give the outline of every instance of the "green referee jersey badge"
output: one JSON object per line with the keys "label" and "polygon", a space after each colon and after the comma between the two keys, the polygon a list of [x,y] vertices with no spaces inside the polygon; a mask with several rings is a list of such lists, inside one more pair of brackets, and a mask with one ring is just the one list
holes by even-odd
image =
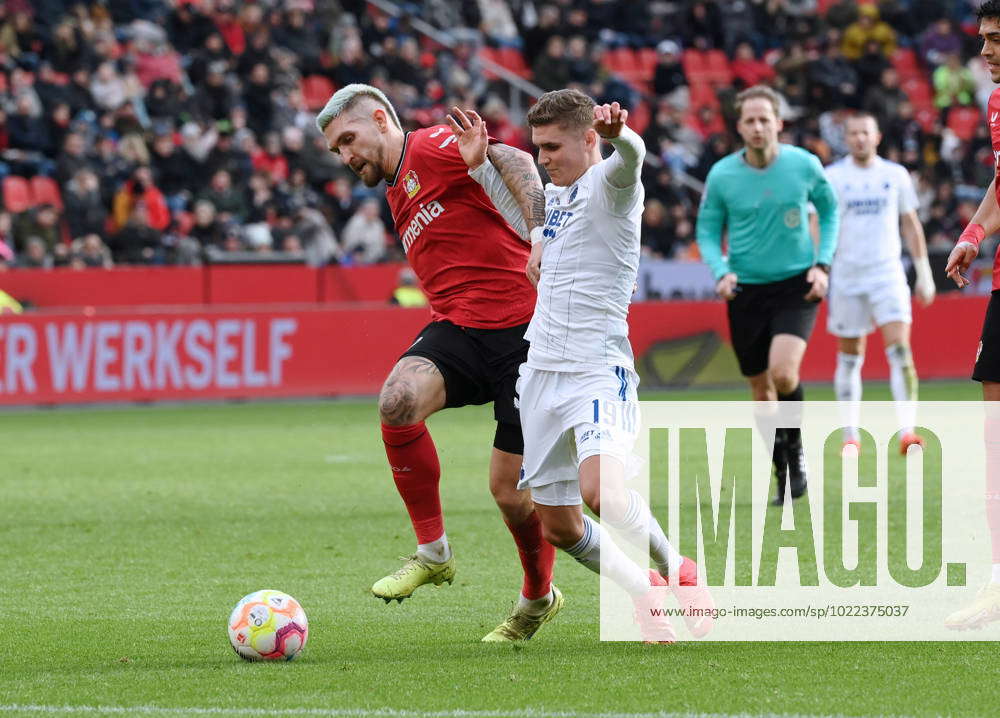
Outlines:
{"label": "green referee jersey badge", "polygon": [[799,208],[794,208],[785,212],[784,217],[784,222],[787,228],[793,229],[799,226],[801,222],[801,212]]}

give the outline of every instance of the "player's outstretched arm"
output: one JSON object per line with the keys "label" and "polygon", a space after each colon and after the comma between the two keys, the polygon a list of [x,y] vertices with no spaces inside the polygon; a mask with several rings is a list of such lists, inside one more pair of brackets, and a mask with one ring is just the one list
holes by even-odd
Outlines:
{"label": "player's outstretched arm", "polygon": [[488,131],[484,120],[473,110],[463,111],[455,106],[447,119],[457,140],[457,145],[462,158],[470,168],[469,174],[472,179],[481,185],[498,211],[517,233],[526,241],[529,237],[530,229],[522,208],[498,170],[488,158]]}
{"label": "player's outstretched arm", "polygon": [[615,102],[610,104],[598,105],[594,109],[594,128],[598,135],[611,144],[617,151],[604,161],[606,165],[605,176],[610,186],[620,189],[630,188],[640,182],[642,164],[645,157],[645,146],[641,138],[626,125],[628,111],[620,107],[619,103]]}
{"label": "player's outstretched arm", "polygon": [[929,306],[933,301],[937,293],[930,266],[924,231],[915,209],[901,215],[901,222],[902,234],[913,262],[916,274],[915,293],[922,306]]}
{"label": "player's outstretched arm", "polygon": [[997,201],[996,192],[996,178],[991,183],[979,207],[949,256],[946,268],[946,275],[954,281],[960,289],[971,284],[966,274],[971,262],[976,258],[982,239],[1000,230],[1000,206]]}

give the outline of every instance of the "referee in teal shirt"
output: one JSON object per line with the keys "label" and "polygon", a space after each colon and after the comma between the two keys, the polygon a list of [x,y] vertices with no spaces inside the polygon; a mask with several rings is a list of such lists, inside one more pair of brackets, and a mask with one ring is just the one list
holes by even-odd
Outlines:
{"label": "referee in teal shirt", "polygon": [[[803,400],[798,371],[815,322],[818,305],[827,292],[829,267],[836,249],[839,220],[836,197],[817,157],[802,149],[780,143],[779,96],[766,86],[754,86],[737,95],[738,129],[746,148],[718,161],[709,173],[697,223],[697,240],[702,255],[715,276],[717,293],[726,300],[732,341],[742,375],[748,377],[754,401]],[[795,499],[806,490],[806,478],[800,431],[796,429],[777,429],[773,454],[778,480],[777,504],[784,501],[786,466],[789,492]],[[817,249],[809,232],[809,203],[819,214],[820,240]],[[723,231],[728,230],[728,257],[722,254]]]}

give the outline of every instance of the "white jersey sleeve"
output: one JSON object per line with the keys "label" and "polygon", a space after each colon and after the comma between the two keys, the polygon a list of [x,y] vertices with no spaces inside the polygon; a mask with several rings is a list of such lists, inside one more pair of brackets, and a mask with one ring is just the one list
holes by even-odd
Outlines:
{"label": "white jersey sleeve", "polygon": [[624,127],[619,137],[609,141],[615,148],[615,152],[597,165],[597,172],[602,181],[598,199],[602,200],[610,213],[617,216],[627,216],[637,201],[641,201],[641,169],[645,154],[645,147],[641,138],[628,127]]}
{"label": "white jersey sleeve", "polygon": [[899,182],[898,186],[899,196],[898,200],[899,208],[899,213],[901,216],[919,208],[919,200],[911,177],[906,168],[900,165],[896,165],[897,171],[899,175]]}

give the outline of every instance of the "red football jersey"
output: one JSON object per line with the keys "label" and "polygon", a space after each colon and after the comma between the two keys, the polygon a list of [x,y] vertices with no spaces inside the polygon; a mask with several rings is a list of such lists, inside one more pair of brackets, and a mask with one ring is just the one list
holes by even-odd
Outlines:
{"label": "red football jersey", "polygon": [[[991,140],[995,161],[995,171],[997,179],[995,186],[997,200],[1000,205],[1000,87],[992,92],[989,100],[987,112]],[[996,252],[993,265],[992,290],[1000,289],[1000,244]]]}
{"label": "red football jersey", "polygon": [[468,176],[468,168],[458,149],[456,139],[447,125],[440,125],[406,133],[402,157],[394,181],[388,184],[386,196],[409,262],[426,292],[435,320],[446,319],[461,327],[494,329],[507,328],[529,322],[534,306],[536,292],[524,274],[531,248],[503,218],[480,185]]}

